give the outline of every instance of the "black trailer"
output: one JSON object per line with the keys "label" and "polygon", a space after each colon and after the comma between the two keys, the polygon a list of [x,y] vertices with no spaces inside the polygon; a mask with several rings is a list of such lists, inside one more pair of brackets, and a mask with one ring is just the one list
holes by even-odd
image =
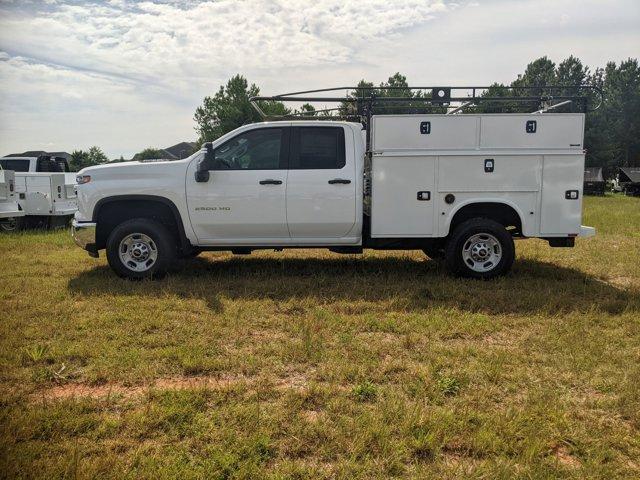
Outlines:
{"label": "black trailer", "polygon": [[602,171],[603,171],[602,167],[585,167],[584,176],[583,193],[585,195],[604,196],[605,192],[605,181],[603,177]]}
{"label": "black trailer", "polygon": [[634,196],[640,196],[640,167],[619,167],[619,175],[618,177],[621,188],[625,195]]}

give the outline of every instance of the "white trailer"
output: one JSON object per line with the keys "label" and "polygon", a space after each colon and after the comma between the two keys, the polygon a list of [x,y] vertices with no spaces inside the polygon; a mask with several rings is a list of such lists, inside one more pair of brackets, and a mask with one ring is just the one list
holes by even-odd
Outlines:
{"label": "white trailer", "polygon": [[61,157],[39,156],[41,157],[6,157],[0,159],[1,166],[15,169],[15,188],[18,202],[25,216],[21,222],[17,222],[17,226],[23,223],[29,226],[50,227],[66,226],[77,209],[77,198],[75,188],[75,173],[71,172],[65,159]]}
{"label": "white trailer", "polygon": [[15,177],[13,171],[3,170],[0,166],[0,231],[13,231],[17,228],[21,218],[24,216],[24,212],[18,204],[15,189]]}
{"label": "white trailer", "polygon": [[[78,175],[78,209],[73,224],[74,240],[94,257],[104,248],[111,268],[122,277],[143,278],[161,274],[175,257],[187,257],[205,250],[226,250],[243,255],[256,249],[327,248],[336,253],[360,253],[365,249],[421,249],[434,260],[443,257],[449,270],[458,275],[486,279],[507,273],[515,258],[514,239],[543,238],[553,247],[573,247],[576,237],[594,236],[595,229],[581,225],[584,160],[584,112],[544,113],[572,101],[586,109],[589,98],[558,93],[552,102],[547,94],[496,98],[475,92],[481,87],[475,87],[467,96],[450,97],[450,89],[435,88],[416,97],[379,97],[366,89],[347,97],[316,97],[317,91],[251,99],[260,113],[261,101],[342,102],[339,120],[327,114],[245,125],[212,142],[186,160],[151,163],[134,162],[83,169]],[[543,104],[533,113],[460,113],[501,98],[517,105]],[[406,114],[392,114],[392,107],[403,101]],[[422,112],[427,106],[436,113]],[[346,116],[360,121],[343,121]]]}

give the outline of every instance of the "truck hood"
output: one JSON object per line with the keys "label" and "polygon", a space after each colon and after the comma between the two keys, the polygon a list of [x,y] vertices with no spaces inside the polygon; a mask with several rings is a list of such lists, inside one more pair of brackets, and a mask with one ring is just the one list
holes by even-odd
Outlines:
{"label": "truck hood", "polygon": [[79,171],[76,175],[90,175],[92,178],[92,182],[104,179],[112,179],[125,178],[129,179],[137,177],[142,178],[155,177],[167,175],[176,175],[177,173],[186,171],[188,165],[193,158],[193,156],[183,160],[148,162],[133,161],[109,164],[87,167]]}
{"label": "truck hood", "polygon": [[153,166],[166,165],[175,162],[167,161],[151,162],[131,161],[105,164],[86,167],[77,172],[77,175],[100,175],[104,174],[108,175],[112,173],[116,174],[120,172],[144,171],[144,169]]}

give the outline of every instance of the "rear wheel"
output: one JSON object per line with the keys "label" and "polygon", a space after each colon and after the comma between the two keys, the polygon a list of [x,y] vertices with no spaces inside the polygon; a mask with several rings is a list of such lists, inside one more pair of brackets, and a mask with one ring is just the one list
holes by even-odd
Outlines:
{"label": "rear wheel", "polygon": [[10,217],[6,218],[0,219],[0,231],[7,232],[12,232],[20,230],[22,223],[22,217]]}
{"label": "rear wheel", "polygon": [[107,259],[110,266],[120,277],[138,280],[145,278],[159,278],[164,275],[176,256],[176,245],[174,237],[165,226],[153,220],[139,218],[126,221],[116,227],[109,236],[106,247]]}
{"label": "rear wheel", "polygon": [[454,274],[472,278],[487,279],[502,275],[509,271],[515,258],[515,248],[513,240],[509,232],[500,224],[492,220],[483,218],[474,218],[463,223],[456,228],[448,242],[445,251],[445,258],[448,269]]}

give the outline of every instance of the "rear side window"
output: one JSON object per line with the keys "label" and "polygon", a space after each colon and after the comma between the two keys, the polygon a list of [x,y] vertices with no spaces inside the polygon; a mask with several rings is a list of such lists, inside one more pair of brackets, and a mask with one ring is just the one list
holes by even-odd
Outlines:
{"label": "rear side window", "polygon": [[345,140],[343,127],[294,127],[293,134],[290,164],[290,169],[342,169],[345,165]]}
{"label": "rear side window", "polygon": [[5,159],[1,159],[0,164],[4,170],[11,170],[17,172],[29,172],[29,160],[25,160],[23,159],[19,160]]}
{"label": "rear side window", "polygon": [[62,172],[64,171],[59,164],[48,156],[42,156],[37,159],[37,163],[36,170],[38,172]]}

